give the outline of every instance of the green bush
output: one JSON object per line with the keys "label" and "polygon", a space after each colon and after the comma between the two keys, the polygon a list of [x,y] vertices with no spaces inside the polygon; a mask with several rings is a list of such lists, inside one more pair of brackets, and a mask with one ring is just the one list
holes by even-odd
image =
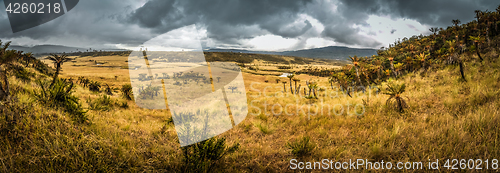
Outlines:
{"label": "green bush", "polygon": [[302,139],[291,142],[289,142],[285,145],[290,149],[291,149],[292,154],[298,157],[301,157],[310,154],[315,147],[315,145],[310,141],[310,137],[306,136],[308,137],[303,137]]}
{"label": "green bush", "polygon": [[188,146],[182,148],[183,156],[182,160],[184,164],[183,169],[184,172],[204,172],[213,171],[214,166],[216,165],[218,160],[219,160],[228,154],[233,153],[239,149],[239,143],[235,144],[230,147],[226,147],[225,138],[220,138],[218,139],[214,137],[204,141]]}

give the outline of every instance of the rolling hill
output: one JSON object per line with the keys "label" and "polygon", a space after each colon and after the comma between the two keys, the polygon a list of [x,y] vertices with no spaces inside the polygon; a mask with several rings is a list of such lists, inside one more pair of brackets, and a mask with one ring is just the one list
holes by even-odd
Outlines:
{"label": "rolling hill", "polygon": [[353,48],[338,46],[331,46],[327,47],[311,49],[308,49],[292,51],[275,52],[273,51],[252,51],[240,49],[208,49],[203,51],[208,52],[237,52],[241,53],[260,54],[282,55],[287,56],[291,56],[311,58],[333,59],[334,60],[347,60],[351,56],[357,55],[362,57],[365,56],[369,56],[376,55],[376,49],[365,49]]}

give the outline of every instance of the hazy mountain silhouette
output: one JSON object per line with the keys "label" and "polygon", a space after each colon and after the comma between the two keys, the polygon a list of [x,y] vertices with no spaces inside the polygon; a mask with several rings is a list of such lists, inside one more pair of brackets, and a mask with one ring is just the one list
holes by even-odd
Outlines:
{"label": "hazy mountain silhouette", "polygon": [[357,55],[358,56],[369,56],[376,55],[376,49],[366,49],[352,48],[340,46],[328,46],[330,47],[325,47],[312,49],[308,49],[292,51],[275,52],[273,51],[253,51],[238,49],[205,49],[204,52],[229,52],[242,53],[265,54],[293,56],[311,58],[333,59],[336,60],[347,60],[351,56]]}
{"label": "hazy mountain silhouette", "polygon": [[[337,60],[347,60],[351,56],[357,55],[358,56],[369,56],[376,55],[376,49],[365,49],[353,48],[338,46],[329,46],[320,48],[291,51],[275,52],[277,51],[254,51],[239,49],[205,49],[204,52],[231,52],[238,53],[261,54],[279,55],[290,56],[302,57],[309,58],[317,58]],[[85,52],[89,49],[85,48],[72,47],[57,45],[38,45],[31,47],[12,45],[8,48],[11,49],[18,50],[26,52],[31,52],[35,54],[62,53],[68,53],[82,51],[80,52]],[[105,50],[108,51],[126,51],[123,49],[115,49],[113,50]],[[94,51],[94,49],[91,50]]]}
{"label": "hazy mountain silhouette", "polygon": [[[88,48],[71,47],[58,45],[38,45],[31,47],[15,45],[10,45],[9,49],[17,50],[25,52],[31,52],[35,54],[40,54],[59,53],[69,53],[81,51],[80,52],[94,51],[94,49],[91,50]],[[104,51],[127,51],[124,49],[101,49]]]}

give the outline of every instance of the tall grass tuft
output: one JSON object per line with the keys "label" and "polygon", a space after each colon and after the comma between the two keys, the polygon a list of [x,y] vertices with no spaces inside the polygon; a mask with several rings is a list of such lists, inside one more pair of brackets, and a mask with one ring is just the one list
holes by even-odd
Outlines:
{"label": "tall grass tuft", "polygon": [[[103,111],[109,111],[113,107],[113,103],[110,96],[105,95],[101,95],[100,97],[94,100],[88,99],[87,102],[89,104],[89,108],[90,110]],[[125,106],[128,107],[128,104]]]}
{"label": "tall grass tuft", "polygon": [[314,149],[315,148],[315,144],[312,143],[309,136],[305,136],[307,137],[304,137],[299,140],[293,141],[294,142],[289,142],[285,145],[290,149],[291,149],[291,153],[296,156],[299,157],[305,156],[310,154]]}

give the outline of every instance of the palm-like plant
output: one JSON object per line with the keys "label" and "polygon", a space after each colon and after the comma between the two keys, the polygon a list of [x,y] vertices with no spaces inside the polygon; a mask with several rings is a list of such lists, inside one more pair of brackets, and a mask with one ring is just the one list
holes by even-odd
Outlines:
{"label": "palm-like plant", "polygon": [[10,46],[10,42],[5,43],[2,47],[2,43],[0,40],[0,101],[2,101],[8,99],[10,95],[9,82],[8,83],[7,71],[6,67],[10,66],[17,58],[21,56],[22,52],[13,50],[8,50],[6,49]]}
{"label": "palm-like plant", "polygon": [[397,75],[394,69],[394,62],[393,64],[395,53],[389,50],[386,51],[386,56],[388,59],[390,63],[390,68],[392,69],[390,69],[393,73],[394,77],[397,78]]}
{"label": "palm-like plant", "polygon": [[132,86],[130,84],[126,84],[124,85],[123,85],[121,89],[120,89],[122,93],[122,95],[125,99],[130,100],[132,100]]}
{"label": "palm-like plant", "polygon": [[307,86],[309,90],[308,95],[309,99],[311,96],[311,90],[313,89],[313,85],[312,82],[306,81],[306,86]]}
{"label": "palm-like plant", "polygon": [[328,80],[328,81],[331,85],[331,89],[333,89],[333,83],[336,81],[334,77],[332,76],[330,76]]}
{"label": "palm-like plant", "polygon": [[484,40],[485,39],[479,36],[475,37],[473,36],[468,37],[473,41],[476,49],[476,53],[482,62],[483,60],[483,59],[480,54],[479,45],[480,42],[481,44]]}
{"label": "palm-like plant", "polygon": [[301,81],[300,80],[300,79],[295,78],[291,79],[294,81],[295,85],[295,94],[299,93],[298,92],[297,87],[297,82]]}
{"label": "palm-like plant", "polygon": [[22,55],[22,57],[26,64],[25,63],[25,67],[28,67],[31,62],[32,61],[33,61],[37,58],[33,57],[33,54],[31,53],[26,53]]}
{"label": "palm-like plant", "polygon": [[425,62],[426,64],[426,59],[428,55],[423,53],[419,53],[421,54],[417,55],[418,60],[420,60],[421,66],[421,67],[424,71],[426,69],[426,65]]}
{"label": "palm-like plant", "polygon": [[284,88],[284,94],[286,91],[286,85],[287,81],[282,81]]}
{"label": "palm-like plant", "polygon": [[312,82],[312,87],[314,98],[317,98],[317,92],[318,86],[316,82]]}
{"label": "palm-like plant", "polygon": [[387,100],[386,103],[388,105],[395,105],[398,111],[400,112],[404,112],[404,109],[408,107],[407,102],[401,95],[405,92],[406,86],[404,83],[402,84],[388,84],[387,87],[387,92],[383,93],[390,96]]}
{"label": "palm-like plant", "polygon": [[356,73],[357,79],[360,85],[362,85],[359,73],[359,67],[360,59],[356,56],[353,57],[349,56],[349,57],[351,60],[354,66]]}
{"label": "palm-like plant", "polygon": [[67,55],[63,54],[63,55],[52,54],[52,55],[47,58],[47,59],[51,60],[56,68],[56,72],[54,73],[53,80],[50,86],[51,87],[52,87],[57,79],[59,74],[61,70],[61,65],[65,62],[72,60],[73,59],[68,58]]}
{"label": "palm-like plant", "polygon": [[289,78],[290,82],[290,90],[293,95],[294,93],[292,87],[292,78],[296,75],[294,74],[290,74],[286,76]]}
{"label": "palm-like plant", "polygon": [[113,93],[111,88],[108,84],[104,84],[106,85],[105,92],[105,93],[109,95],[113,95]]}

